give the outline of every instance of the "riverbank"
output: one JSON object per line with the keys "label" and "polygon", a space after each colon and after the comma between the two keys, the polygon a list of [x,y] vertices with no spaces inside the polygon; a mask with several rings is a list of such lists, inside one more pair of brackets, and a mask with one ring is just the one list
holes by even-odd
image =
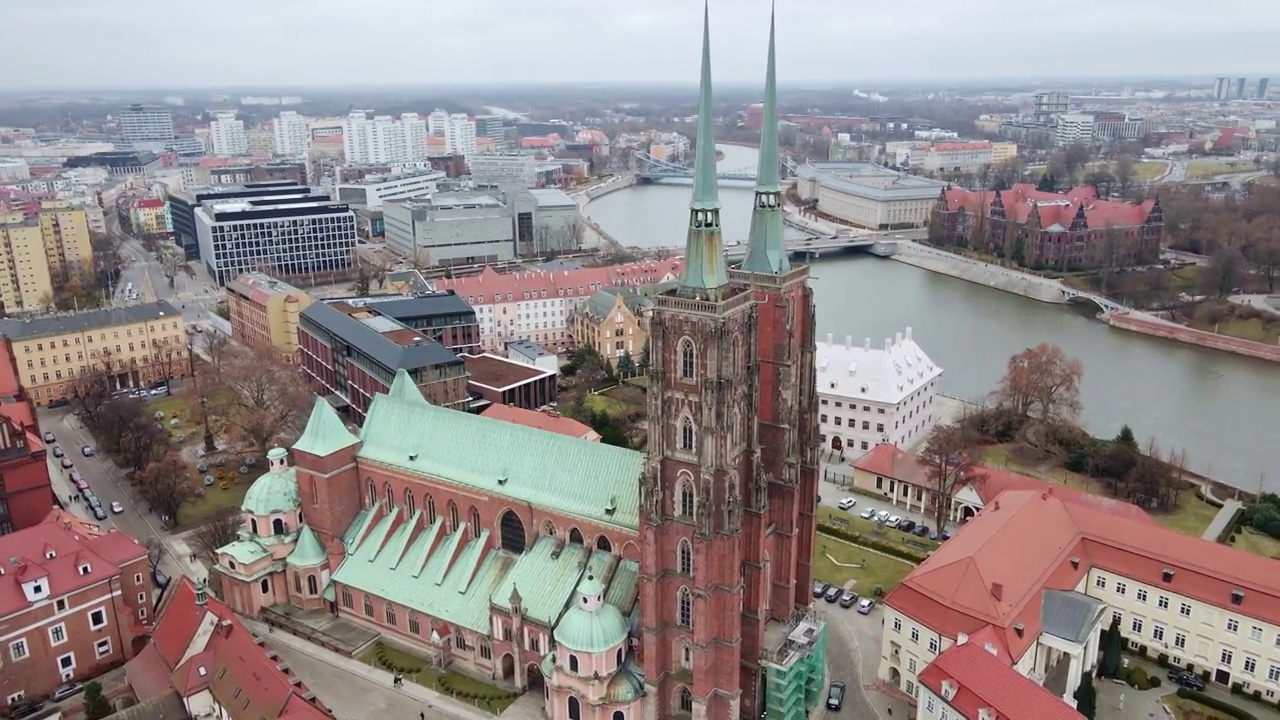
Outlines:
{"label": "riverbank", "polygon": [[1227,352],[1272,362],[1280,363],[1280,346],[1274,346],[1200,330],[1171,322],[1124,313],[1107,313],[1100,317],[1110,326],[1154,337],[1177,341],[1203,348]]}
{"label": "riverbank", "polygon": [[1047,303],[1062,304],[1066,302],[1061,285],[1054,281],[975,260],[932,248],[919,243],[899,241],[892,259],[912,266]]}
{"label": "riverbank", "polygon": [[580,209],[584,209],[591,201],[612,193],[636,185],[636,175],[626,174],[628,175],[615,175],[606,182],[571,194]]}

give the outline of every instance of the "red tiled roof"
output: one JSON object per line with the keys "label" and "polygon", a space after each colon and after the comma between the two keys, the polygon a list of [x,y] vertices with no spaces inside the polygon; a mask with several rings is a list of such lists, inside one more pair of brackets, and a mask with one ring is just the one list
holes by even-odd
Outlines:
{"label": "red tiled roof", "polygon": [[600,436],[590,427],[571,418],[548,412],[531,410],[495,402],[482,412],[482,416],[577,438],[586,438],[592,435],[597,442]]}
{"label": "red tiled roof", "polygon": [[931,145],[928,149],[939,152],[948,152],[987,149],[992,147],[991,141],[975,141],[973,142],[939,143]]}
{"label": "red tiled roof", "polygon": [[[1017,661],[1041,633],[1041,607],[1044,589],[1073,590],[1090,569],[1096,568],[1157,587],[1272,624],[1280,624],[1280,562],[1266,558],[1076,502],[1049,491],[1008,490],[1000,494],[954,536],[919,566],[887,597],[885,603],[947,637],[976,633],[990,625],[1001,657]],[[1243,602],[1234,605],[1231,594],[1236,590],[1244,591]],[[1165,582],[1162,576],[1166,568],[1175,571],[1171,581]],[[1021,622],[1026,632],[1018,634],[1013,627]]]}
{"label": "red tiled roof", "polygon": [[[50,597],[59,597],[119,575],[119,564],[145,556],[146,550],[131,539],[117,532],[95,534],[83,533],[80,525],[63,521],[50,515],[40,524],[0,537],[0,560],[3,570],[0,580],[0,618],[25,610],[31,605],[21,587],[21,582],[47,576]],[[79,568],[88,564],[89,572],[82,574]]]}
{"label": "red tiled roof", "polygon": [[[1043,687],[1031,681],[984,649],[974,638],[965,643],[953,646],[942,653],[919,674],[919,682],[967,718],[976,720],[984,708],[994,712],[990,720],[1080,720],[1083,716],[1061,699]],[[946,700],[943,686],[944,680],[953,683],[953,695]]]}
{"label": "red tiled roof", "polygon": [[976,469],[977,479],[970,483],[985,505],[1007,490],[1025,490],[1038,492],[1047,490],[1066,502],[1084,506],[1119,517],[1150,525],[1157,525],[1147,512],[1137,505],[1123,500],[1090,493],[1007,470],[984,465]]}
{"label": "red tiled roof", "polygon": [[1138,204],[1098,200],[1096,189],[1091,186],[1078,186],[1063,194],[1038,191],[1033,184],[1019,183],[1004,191],[971,191],[952,187],[943,192],[948,211],[956,211],[962,208],[970,212],[988,214],[996,196],[1000,197],[1006,217],[1019,223],[1026,223],[1034,207],[1039,214],[1041,227],[1046,228],[1056,223],[1069,229],[1079,207],[1084,206],[1086,220],[1090,228],[1097,229],[1113,226],[1125,227],[1143,225],[1156,201],[1150,199]]}
{"label": "red tiled roof", "polygon": [[[683,265],[683,257],[659,261],[546,272],[499,273],[487,266],[480,274],[457,278],[436,280],[437,289],[454,290],[473,306],[538,298],[587,298],[600,288],[620,286],[642,286],[655,284],[678,277]],[[528,299],[523,295],[530,292]]]}
{"label": "red tiled roof", "polygon": [[870,451],[851,462],[852,468],[872,474],[907,482],[919,487],[932,488],[936,486],[914,456],[889,443],[879,443]]}
{"label": "red tiled roof", "polygon": [[125,672],[130,686],[133,690],[139,702],[145,702],[166,694],[172,691],[169,677],[170,671],[155,644],[147,645],[125,665]]}

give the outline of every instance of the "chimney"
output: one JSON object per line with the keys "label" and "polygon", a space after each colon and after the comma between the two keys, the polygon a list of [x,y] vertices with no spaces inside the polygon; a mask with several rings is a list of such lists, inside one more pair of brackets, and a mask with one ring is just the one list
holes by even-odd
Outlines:
{"label": "chimney", "polygon": [[903,337],[902,332],[895,333],[894,345],[897,346],[901,345]]}
{"label": "chimney", "polygon": [[870,351],[870,338],[868,337],[869,338],[864,338],[864,350]]}
{"label": "chimney", "polygon": [[961,646],[967,643],[969,639],[967,633],[959,632],[957,635],[955,644],[958,646]]}
{"label": "chimney", "polygon": [[891,350],[892,344],[892,338],[886,338],[884,342],[884,350],[887,352]]}
{"label": "chimney", "polygon": [[826,343],[829,345],[833,344],[833,335],[832,333],[828,333],[826,337]]}
{"label": "chimney", "polygon": [[1170,568],[1164,568],[1162,572],[1162,578],[1163,582],[1167,583],[1172,581],[1175,571]]}
{"label": "chimney", "polygon": [[1022,623],[1015,623],[1014,628],[1016,635],[1020,638],[1024,637],[1025,631],[1025,625]]}
{"label": "chimney", "polygon": [[905,333],[905,338],[908,340],[912,339],[912,327],[908,326]]}
{"label": "chimney", "polygon": [[1080,558],[1076,556],[1073,556],[1068,559],[1073,569],[1078,569],[1080,565]]}
{"label": "chimney", "polygon": [[852,336],[847,334],[846,339],[846,349],[850,349],[851,351],[852,345]]}
{"label": "chimney", "polygon": [[1002,600],[1003,592],[1003,584],[993,582],[990,586],[990,593],[995,600]]}

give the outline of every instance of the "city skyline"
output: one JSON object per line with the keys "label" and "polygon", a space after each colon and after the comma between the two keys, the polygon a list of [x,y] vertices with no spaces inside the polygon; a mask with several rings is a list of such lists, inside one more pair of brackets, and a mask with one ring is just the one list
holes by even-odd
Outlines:
{"label": "city skyline", "polygon": [[[697,46],[699,4],[660,0],[617,14],[581,0],[552,0],[533,18],[515,14],[524,10],[508,0],[485,0],[467,5],[435,7],[420,20],[413,17],[422,7],[406,0],[374,0],[355,13],[331,0],[283,0],[267,5],[229,0],[213,14],[151,0],[132,0],[109,8],[82,0],[66,0],[56,13],[41,4],[7,5],[0,13],[6,25],[30,29],[11,38],[15,55],[39,54],[45,60],[11,82],[10,89],[141,87],[305,87],[525,83],[684,83]],[[1205,66],[1232,68],[1231,75],[1267,75],[1266,29],[1280,23],[1280,8],[1257,0],[1229,0],[1222,12],[1205,14],[1191,31],[1165,3],[1140,0],[1119,7],[1089,0],[1096,7],[1046,8],[1019,19],[1018,33],[1011,32],[1005,10],[983,6],[958,14],[938,0],[862,8],[855,14],[829,0],[802,3],[788,0],[779,6],[779,79],[784,84],[1021,77],[1213,75]],[[716,72],[724,85],[758,82],[765,62],[758,51],[770,8],[765,0],[733,5],[723,0],[711,5],[712,33],[720,38]],[[200,28],[203,36],[233,38],[249,51],[207,62],[207,55],[191,52],[188,33],[148,28],[150,16],[172,28]],[[1069,67],[1044,53],[1046,35],[1060,37],[1067,32],[1080,36]],[[1119,66],[1111,49],[1138,41],[1168,47],[1196,47],[1197,53],[1136,52]],[[574,48],[566,63],[551,67],[533,60],[546,53],[548,41]],[[56,31],[62,52],[50,53],[44,40]],[[142,31],[146,42],[120,43],[118,38]],[[147,69],[122,78],[120,68]],[[1256,20],[1243,28],[1234,19],[1243,16]],[[1105,14],[1108,23],[1100,29],[1093,20]]]}

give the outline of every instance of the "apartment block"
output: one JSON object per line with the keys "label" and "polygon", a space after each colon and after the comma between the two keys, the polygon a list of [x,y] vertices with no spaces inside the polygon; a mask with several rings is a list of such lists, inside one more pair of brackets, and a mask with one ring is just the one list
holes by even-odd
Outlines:
{"label": "apartment block", "polygon": [[[377,209],[383,206],[384,201],[411,198],[434,193],[440,181],[446,179],[446,174],[428,167],[384,174],[379,173],[369,174],[357,179],[337,182],[334,187],[338,201],[360,206],[369,209]],[[340,177],[343,169],[339,169]]]}
{"label": "apartment block", "polygon": [[310,133],[309,120],[295,111],[283,111],[272,122],[275,154],[283,156],[305,156],[310,146]]}
{"label": "apartment block", "polygon": [[52,303],[55,284],[65,283],[68,276],[91,270],[93,266],[92,251],[87,215],[84,209],[72,206],[68,201],[41,201],[37,215],[27,216],[20,211],[0,212],[0,298],[6,312],[10,314],[46,310]]}
{"label": "apartment block", "polygon": [[248,142],[244,122],[236,118],[236,114],[232,112],[222,112],[216,114],[215,119],[210,124],[210,135],[212,140],[213,154],[220,156],[234,156],[246,154],[248,150]]}
{"label": "apartment block", "polygon": [[275,348],[282,356],[291,361],[295,360],[298,352],[298,327],[301,311],[311,304],[312,298],[302,290],[262,273],[251,272],[240,275],[225,287],[233,338],[246,345]]}
{"label": "apartment block", "polygon": [[165,300],[119,308],[108,308],[72,314],[24,319],[0,319],[0,335],[10,344],[21,387],[37,405],[46,405],[50,400],[69,398],[74,392],[76,379],[88,373],[100,370],[108,370],[114,388],[144,387],[159,380],[185,377],[189,374],[188,345],[180,311]]}

